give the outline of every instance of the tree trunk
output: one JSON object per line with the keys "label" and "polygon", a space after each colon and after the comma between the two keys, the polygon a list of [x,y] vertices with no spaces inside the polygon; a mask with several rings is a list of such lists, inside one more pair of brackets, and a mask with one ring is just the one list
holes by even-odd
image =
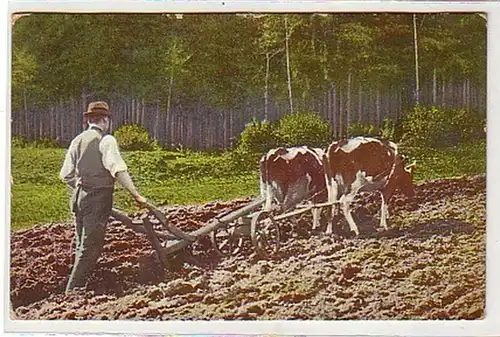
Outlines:
{"label": "tree trunk", "polygon": [[338,97],[337,92],[335,84],[332,88],[332,99],[330,107],[332,116],[333,130],[333,134],[334,138],[338,138],[339,133],[338,132],[338,118],[337,100],[338,102],[337,95]]}
{"label": "tree trunk", "polygon": [[265,105],[264,110],[264,118],[265,120],[269,120],[268,111],[268,99],[269,81],[270,61],[270,56],[268,51],[266,54],[266,66],[265,83],[264,102]]}
{"label": "tree trunk", "polygon": [[441,91],[442,101],[442,106],[445,107],[446,107],[446,82],[443,78]]}
{"label": "tree trunk", "polygon": [[339,96],[339,100],[338,119],[338,135],[341,139],[344,135],[344,119],[343,114],[344,116],[343,110],[344,112],[343,103],[343,96],[342,91],[340,91]]}
{"label": "tree trunk", "polygon": [[43,122],[45,115],[45,111],[39,111],[38,114],[39,126],[38,124],[39,130],[39,138],[43,138],[44,134],[43,126],[44,123]]}
{"label": "tree trunk", "polygon": [[350,124],[351,114],[351,89],[352,79],[351,70],[349,70],[347,82],[347,89],[346,108],[346,126],[345,124],[346,130],[348,130]]}
{"label": "tree trunk", "polygon": [[437,106],[437,70],[435,67],[433,70],[433,94],[432,99],[433,105]]}
{"label": "tree trunk", "polygon": [[362,99],[362,86],[363,85],[359,84],[358,91],[358,109],[357,122],[360,123],[362,122],[363,117],[362,110],[363,106]]}
{"label": "tree trunk", "polygon": [[160,105],[158,100],[157,99],[156,105],[156,109],[154,125],[153,132],[153,137],[155,141],[158,141],[158,131],[160,115]]}
{"label": "tree trunk", "polygon": [[413,17],[413,22],[414,38],[414,42],[415,62],[415,67],[416,87],[415,98],[416,104],[420,104],[420,91],[419,76],[419,72],[418,51],[418,47],[417,32],[416,19],[416,15],[414,12]]}
{"label": "tree trunk", "polygon": [[233,148],[233,135],[234,129],[233,131],[234,126],[233,115],[232,109],[230,109],[229,112],[229,147],[232,148]]}
{"label": "tree trunk", "polygon": [[376,117],[375,126],[378,128],[380,124],[381,114],[381,102],[380,89],[377,85],[376,94]]}
{"label": "tree trunk", "polygon": [[172,143],[173,139],[172,134],[173,134],[174,126],[172,122],[171,109],[170,110],[171,104],[172,91],[174,81],[173,74],[173,70],[171,70],[170,78],[169,81],[169,85],[167,101],[166,114],[166,130],[168,130],[166,137],[168,143]]}
{"label": "tree trunk", "polygon": [[141,124],[144,125],[145,125],[145,107],[144,98],[142,98],[142,102],[141,109],[142,107],[141,114]]}
{"label": "tree trunk", "polygon": [[285,38],[286,60],[287,73],[288,85],[288,90],[289,100],[290,112],[292,113],[294,112],[293,103],[292,91],[291,76],[290,65],[289,46],[289,42],[288,19],[286,15],[285,16]]}
{"label": "tree trunk", "polygon": [[24,132],[27,137],[28,137],[30,131],[29,126],[28,108],[27,99],[26,89],[24,89],[23,92],[23,103],[24,109],[25,127]]}
{"label": "tree trunk", "polygon": [[467,79],[467,100],[466,107],[467,105],[467,110],[470,110],[471,108],[471,80],[469,79]]}

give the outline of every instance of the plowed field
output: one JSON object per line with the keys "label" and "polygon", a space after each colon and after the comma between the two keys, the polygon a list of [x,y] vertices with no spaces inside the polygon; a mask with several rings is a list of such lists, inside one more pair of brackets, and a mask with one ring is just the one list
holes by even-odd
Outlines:
{"label": "plowed field", "polygon": [[[173,260],[169,270],[162,273],[146,235],[135,233],[115,220],[108,225],[105,248],[86,290],[65,295],[64,290],[73,259],[73,224],[67,223],[37,226],[27,230],[13,232],[11,236],[11,300],[17,319],[132,319],[136,320],[203,319],[326,319],[479,319],[484,314],[485,282],[486,183],[484,175],[478,177],[431,181],[417,186],[415,199],[410,201],[395,195],[389,208],[389,231],[378,231],[379,196],[364,196],[360,198],[355,215],[362,233],[358,238],[347,235],[345,222],[340,224],[335,238],[310,233],[311,217],[308,213],[295,222],[280,223],[284,236],[279,255],[266,259],[258,258],[249,250],[238,256],[219,258],[212,248],[209,238],[203,238],[192,245],[192,255],[184,254]],[[226,203],[212,203],[203,205],[163,208],[170,221],[186,231],[192,231],[217,214],[243,205],[250,200],[236,200]]]}

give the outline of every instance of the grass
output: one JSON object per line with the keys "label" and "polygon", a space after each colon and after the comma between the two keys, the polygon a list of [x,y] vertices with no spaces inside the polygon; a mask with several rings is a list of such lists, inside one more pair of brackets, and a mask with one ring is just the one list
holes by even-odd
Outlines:
{"label": "grass", "polygon": [[[152,202],[158,204],[192,204],[218,200],[229,200],[234,198],[256,195],[258,191],[258,182],[257,163],[248,162],[246,167],[236,167],[231,161],[231,157],[227,155],[204,154],[194,153],[188,154],[162,151],[152,152],[125,152],[124,156],[136,184],[142,194]],[[14,181],[11,191],[11,230],[26,228],[38,224],[66,221],[71,219],[68,200],[70,192],[58,177],[59,170],[64,158],[64,149],[12,148],[12,174]],[[482,142],[442,150],[409,148],[402,151],[417,161],[417,168],[415,172],[415,181],[420,182],[440,178],[447,178],[456,176],[480,174],[486,172],[486,143]],[[138,211],[137,207],[127,192],[117,185],[114,206],[130,212]]]}

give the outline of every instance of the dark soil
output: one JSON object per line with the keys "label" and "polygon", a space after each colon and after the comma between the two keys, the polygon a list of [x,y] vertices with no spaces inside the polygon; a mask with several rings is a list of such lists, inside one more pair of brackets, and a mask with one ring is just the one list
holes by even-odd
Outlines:
{"label": "dark soil", "polygon": [[[38,226],[11,234],[10,298],[17,319],[132,319],[136,320],[281,319],[480,319],[484,316],[485,294],[485,277],[486,183],[484,175],[475,177],[433,181],[417,186],[415,200],[407,200],[400,196],[393,197],[389,210],[389,232],[378,229],[380,201],[378,195],[360,196],[355,215],[362,233],[358,238],[348,234],[345,221],[340,221],[334,238],[311,232],[311,216],[307,213],[294,222],[281,222],[283,241],[279,254],[271,258],[260,258],[250,249],[237,256],[221,258],[213,251],[209,238],[203,238],[194,243],[189,250],[172,259],[168,270],[162,271],[146,235],[136,233],[116,221],[109,223],[103,254],[86,289],[65,295],[64,290],[74,256],[73,240],[75,232],[71,223]],[[194,230],[216,215],[244,205],[249,199],[187,207],[172,207],[163,209],[171,222],[186,231]],[[137,219],[148,215],[140,213],[131,215]],[[156,220],[156,230],[161,229]]]}

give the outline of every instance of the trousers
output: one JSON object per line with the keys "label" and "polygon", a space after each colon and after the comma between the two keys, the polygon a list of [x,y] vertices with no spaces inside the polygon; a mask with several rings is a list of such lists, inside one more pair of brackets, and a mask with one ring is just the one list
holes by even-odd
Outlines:
{"label": "trousers", "polygon": [[70,201],[70,207],[74,215],[76,235],[75,238],[75,260],[66,288],[66,292],[70,291],[76,287],[84,287],[86,284],[90,275],[93,271],[101,254],[104,243],[106,228],[107,223],[111,214],[113,199],[113,188],[111,187],[92,189],[86,189],[82,187],[77,187],[73,192]]}

